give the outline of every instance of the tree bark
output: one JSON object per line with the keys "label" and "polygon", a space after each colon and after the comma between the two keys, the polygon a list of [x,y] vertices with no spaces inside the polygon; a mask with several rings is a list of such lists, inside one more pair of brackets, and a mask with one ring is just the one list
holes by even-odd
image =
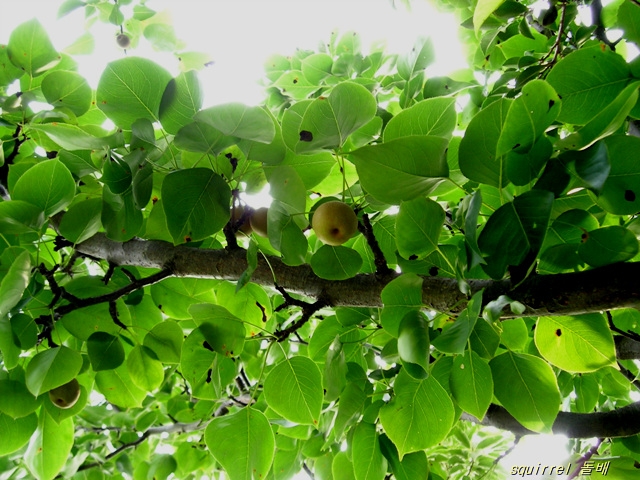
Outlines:
{"label": "tree bark", "polygon": [[[606,438],[631,436],[640,433],[640,402],[636,402],[612,411],[587,413],[559,412],[553,425],[552,430],[554,434],[561,434],[571,438]],[[503,407],[491,404],[482,422],[469,414],[463,414],[463,419],[509,431],[517,435],[538,434],[525,428],[512,416]]]}
{"label": "tree bark", "polygon": [[[504,295],[525,305],[523,313],[503,312],[503,318],[554,315],[575,315],[619,308],[640,308],[640,263],[619,263],[585,271],[550,275],[532,275],[514,289],[508,279],[499,280],[473,279],[468,280],[470,295],[484,288],[483,303],[485,304]],[[226,250],[211,250],[172,245],[168,242],[136,239],[123,243],[112,241],[102,234],[97,235],[75,247],[82,254],[107,260],[121,266],[127,265],[154,268],[171,268],[175,276],[232,280],[237,280],[247,267],[246,251],[242,249]],[[381,307],[381,291],[391,281],[400,275],[394,272],[383,276],[372,274],[361,274],[345,281],[333,281],[317,278],[309,265],[289,266],[276,257],[265,258],[259,255],[257,268],[252,275],[251,281],[264,286],[275,286],[274,277],[278,284],[289,291],[313,297],[323,294],[332,306]],[[456,315],[466,307],[468,298],[461,292],[456,279],[440,277],[423,277],[422,300],[427,308]]]}

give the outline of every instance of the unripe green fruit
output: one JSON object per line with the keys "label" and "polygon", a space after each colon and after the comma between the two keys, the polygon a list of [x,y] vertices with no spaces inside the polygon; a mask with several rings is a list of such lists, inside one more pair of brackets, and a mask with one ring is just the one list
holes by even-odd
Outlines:
{"label": "unripe green fruit", "polygon": [[262,206],[253,212],[250,218],[250,223],[251,227],[256,234],[263,237],[268,238],[267,221],[268,212],[268,208]]}
{"label": "unripe green fruit", "polygon": [[128,35],[122,33],[118,35],[117,34],[116,40],[117,44],[122,48],[127,48],[130,46],[131,42],[130,38]]}
{"label": "unripe green fruit", "polygon": [[317,237],[324,243],[328,245],[337,246],[341,245],[347,241],[357,232],[358,226],[358,220],[352,208],[348,205],[339,201],[330,201],[320,205],[315,211],[312,218],[312,227]]}
{"label": "unripe green fruit", "polygon": [[73,407],[79,399],[81,393],[80,386],[76,378],[63,385],[49,391],[49,397],[53,404],[62,409],[67,409]]}

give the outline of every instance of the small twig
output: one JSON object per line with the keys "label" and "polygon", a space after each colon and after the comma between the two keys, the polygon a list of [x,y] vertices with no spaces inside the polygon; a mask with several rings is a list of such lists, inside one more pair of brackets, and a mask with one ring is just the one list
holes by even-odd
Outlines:
{"label": "small twig", "polygon": [[[594,32],[594,36],[599,40],[611,48],[612,51],[615,51],[616,44],[622,39],[612,42],[608,39],[602,18],[602,12],[603,8],[601,0],[592,0],[590,6],[592,17],[592,22],[596,27]],[[630,0],[639,5],[640,5],[639,0]]]}
{"label": "small twig", "polygon": [[285,308],[292,306],[298,307],[302,309],[302,317],[285,329],[274,332],[274,336],[278,342],[282,342],[292,334],[296,332],[309,321],[313,314],[322,308],[330,305],[329,301],[321,294],[316,302],[312,303],[308,303],[291,297],[285,289],[276,284],[275,286],[276,290],[282,294],[285,299],[285,303],[277,307],[274,311],[279,311]]}
{"label": "small twig", "polygon": [[105,285],[107,285],[112,277],[115,271],[116,266],[117,265],[112,262],[108,262],[108,269],[103,278],[102,281]]}
{"label": "small twig", "polygon": [[576,478],[580,475],[581,470],[583,466],[591,457],[597,453],[600,446],[602,442],[602,438],[599,438],[594,446],[591,447],[576,463],[576,467],[574,471],[567,477],[568,480]]}
{"label": "small twig", "polygon": [[115,324],[122,328],[126,330],[127,326],[122,323],[119,319],[116,303],[115,301],[111,301],[110,303],[109,301],[109,312],[111,317]]}
{"label": "small twig", "polygon": [[38,272],[45,277],[53,294],[53,298],[49,305],[49,308],[53,308],[60,298],[62,298],[72,303],[80,301],[80,298],[67,292],[64,287],[60,287],[55,279],[54,274],[60,266],[56,265],[50,270],[47,269],[43,262],[37,268]]}
{"label": "small twig", "polygon": [[608,321],[609,327],[611,330],[621,335],[636,341],[640,341],[640,335],[630,330],[624,331],[615,326],[612,315],[609,310],[606,313]]}
{"label": "small twig", "polygon": [[309,468],[306,464],[304,461],[302,465],[305,472],[311,479],[315,479],[315,475],[314,474]]}
{"label": "small twig", "polygon": [[374,261],[376,268],[376,275],[381,276],[385,276],[393,272],[388,266],[383,253],[374,234],[373,229],[368,214],[364,213],[362,217],[362,223],[358,222],[358,228],[365,238],[374,255]]}
{"label": "small twig", "polygon": [[40,342],[44,339],[46,339],[50,348],[53,348],[59,346],[54,341],[52,337],[52,333],[54,324],[53,318],[49,315],[41,315],[34,320],[36,324],[42,326],[42,331],[38,335],[38,342]]}
{"label": "small twig", "polygon": [[640,382],[632,372],[626,368],[619,362],[617,362],[619,368],[621,373],[625,376],[636,389],[640,390]]}

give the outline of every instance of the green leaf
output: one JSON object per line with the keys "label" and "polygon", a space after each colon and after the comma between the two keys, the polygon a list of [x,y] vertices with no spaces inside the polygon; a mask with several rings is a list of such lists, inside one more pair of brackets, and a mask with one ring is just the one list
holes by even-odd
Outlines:
{"label": "green leaf", "polygon": [[311,84],[320,85],[322,80],[331,74],[331,68],[333,64],[333,60],[331,56],[325,53],[314,53],[302,59],[301,66],[301,70],[304,76]]}
{"label": "green leaf", "polygon": [[434,251],[438,249],[438,241],[444,222],[445,212],[438,203],[428,198],[421,197],[410,201],[402,201],[396,219],[396,241],[399,253],[404,258],[411,260],[419,260],[423,259]]}
{"label": "green leaf", "polygon": [[629,69],[623,57],[606,48],[597,45],[575,51],[560,60],[550,71],[546,80],[555,90],[562,100],[562,108],[557,120],[562,122],[579,125],[584,125],[611,104],[627,85],[629,78]]}
{"label": "green leaf", "polygon": [[25,71],[32,77],[34,77],[51,68],[60,61],[61,57],[53,46],[46,31],[39,21],[35,18],[21,24],[12,31],[9,40],[8,47],[8,57],[15,66]]}
{"label": "green leaf", "polygon": [[381,321],[384,329],[397,338],[399,326],[404,316],[408,313],[422,308],[423,304],[422,299],[422,278],[414,274],[403,274],[386,285],[382,291],[381,298],[384,307],[381,314]]}
{"label": "green leaf", "polygon": [[457,116],[455,109],[455,98],[431,98],[417,103],[411,107],[402,111],[393,117],[388,123],[384,131],[384,141],[388,142],[394,139],[407,136],[418,135],[429,135],[450,138],[455,128]]}
{"label": "green leaf", "polygon": [[109,188],[103,188],[101,222],[105,230],[107,237],[115,241],[124,242],[129,240],[135,236],[140,231],[143,226],[144,219],[140,210],[136,208],[132,192],[129,190],[121,195],[116,195],[111,192]]}
{"label": "green leaf", "polygon": [[478,239],[478,245],[488,264],[482,267],[495,279],[501,279],[509,265],[519,265],[529,252],[538,252],[541,246],[546,232],[552,205],[554,198],[552,193],[544,190],[532,190],[525,193],[506,204],[493,213],[487,222]]}
{"label": "green leaf", "polygon": [[448,141],[440,137],[426,136],[410,136],[396,139],[386,143],[366,146],[350,153],[349,157],[356,166],[363,188],[376,199],[381,202],[399,205],[403,201],[411,200],[417,197],[427,195],[446,179],[448,175],[448,167],[446,161],[446,150]]}
{"label": "green leaf", "polygon": [[580,180],[589,188],[596,193],[600,193],[604,184],[608,178],[611,166],[605,142],[599,142],[584,150],[580,151],[570,151],[563,154],[559,157],[563,162],[575,161],[575,171]]}
{"label": "green leaf", "polygon": [[128,371],[127,366],[124,364],[113,370],[105,370],[97,372],[95,379],[97,388],[105,397],[107,401],[123,409],[130,408],[140,408],[147,394],[146,392],[138,387],[133,383]]}
{"label": "green leaf", "polygon": [[584,413],[589,413],[593,411],[597,404],[600,393],[600,387],[598,381],[594,375],[580,375],[573,378],[574,389],[576,397],[575,402],[577,412]]}
{"label": "green leaf", "polygon": [[466,130],[459,148],[459,165],[462,172],[468,179],[481,183],[485,183],[499,188],[505,186],[508,182],[506,174],[506,163],[504,157],[497,154],[497,146],[507,119],[508,113],[513,103],[512,99],[501,99],[492,103],[473,117]]}
{"label": "green leaf", "polygon": [[[96,128],[58,123],[52,124],[30,125],[29,129],[44,133],[50,139],[62,148],[69,151],[86,150],[99,150],[105,147],[121,147],[124,143],[123,138],[121,133],[117,132],[109,136],[99,137],[90,132],[96,132]],[[96,169],[92,168],[92,171]]]}
{"label": "green leaf", "polygon": [[36,206],[24,201],[14,200],[9,201],[4,201],[0,202],[0,230],[6,234],[17,235],[32,232],[37,232],[44,225],[44,213]]}
{"label": "green leaf", "polygon": [[540,353],[549,363],[570,373],[586,373],[595,371],[603,367],[616,365],[616,351],[611,331],[604,316],[600,314],[588,314],[579,316],[563,317],[539,317],[535,330],[535,343]]}
{"label": "green leaf", "polygon": [[135,385],[144,391],[151,392],[160,387],[164,379],[164,372],[162,364],[155,358],[155,354],[147,347],[140,345],[136,345],[127,357],[126,366],[132,381]]}
{"label": "green leaf", "polygon": [[353,382],[348,382],[340,395],[338,405],[338,410],[334,424],[333,430],[337,439],[341,438],[346,429],[358,420],[363,411],[367,397],[363,390]]}
{"label": "green leaf", "polygon": [[314,100],[305,110],[298,128],[289,134],[298,136],[293,149],[295,153],[306,153],[326,149],[336,149],[342,146],[349,135],[372,120],[376,113],[376,101],[372,94],[364,87],[355,83],[343,82],[333,88],[328,98],[320,97]]}
{"label": "green leaf", "polygon": [[640,46],[640,6],[632,2],[622,2],[618,9],[617,22],[617,26],[623,30],[625,39],[635,43],[636,45]]}
{"label": "green leaf", "polygon": [[616,132],[626,121],[628,116],[637,103],[639,96],[638,89],[640,86],[640,82],[633,82],[620,92],[619,95],[597,114],[583,127],[575,133],[557,143],[559,148],[578,149],[586,148],[601,139]]}
{"label": "green leaf", "polygon": [[323,245],[314,253],[309,262],[315,274],[319,277],[328,280],[345,280],[355,276],[359,271],[363,263],[361,255],[353,249],[341,246],[335,246]]}
{"label": "green leaf", "polygon": [[0,413],[0,429],[3,433],[0,437],[0,456],[4,456],[17,451],[23,447],[29,440],[38,427],[38,417],[35,412],[25,417],[15,419],[3,413]]}
{"label": "green leaf", "polygon": [[159,360],[163,363],[175,364],[180,363],[182,345],[184,340],[183,336],[184,334],[182,329],[178,323],[170,320],[166,320],[154,326],[145,336],[142,344],[153,351]]}
{"label": "green leaf", "polygon": [[230,358],[213,351],[208,344],[208,340],[200,328],[196,328],[185,340],[182,350],[180,366],[181,371],[191,387],[192,395],[197,398],[205,400],[215,400],[220,398],[226,388],[233,380],[237,374],[235,364]]}
{"label": "green leaf", "polygon": [[192,121],[194,115],[200,110],[203,100],[203,95],[202,88],[195,71],[188,71],[169,81],[163,94],[159,110],[160,119],[163,127],[168,133],[176,134],[180,128],[188,124]]}
{"label": "green leaf", "polygon": [[205,337],[211,349],[225,356],[239,356],[243,351],[246,334],[246,329],[243,321],[239,318],[233,315],[225,308],[217,305],[205,304],[196,304],[189,307],[189,312]]}
{"label": "green leaf", "polygon": [[46,410],[42,409],[39,416],[37,429],[31,438],[24,456],[25,463],[30,473],[39,480],[50,480],[56,477],[65,465],[74,443],[74,423],[71,417],[57,424]]}
{"label": "green leaf", "polygon": [[178,131],[174,140],[174,144],[177,148],[188,151],[218,155],[226,148],[234,144],[237,141],[231,137],[225,136],[218,130],[203,122],[192,122],[184,126]]}
{"label": "green leaf", "polygon": [[467,350],[462,357],[459,355],[455,357],[451,372],[450,383],[451,392],[458,406],[478,419],[482,420],[487,411],[493,397],[493,381],[491,375],[491,370],[487,361],[480,357],[475,351]]}
{"label": "green leaf", "polygon": [[640,138],[626,135],[616,135],[608,137],[604,141],[607,148],[608,158],[611,168],[597,200],[598,205],[610,213],[620,215],[633,214],[640,210]]}
{"label": "green leaf", "polygon": [[118,337],[105,332],[94,332],[87,340],[87,351],[93,370],[97,372],[103,370],[109,370],[117,368],[124,363],[125,355],[124,349]]}
{"label": "green leaf", "polygon": [[496,148],[495,155],[500,156],[512,151],[523,153],[529,152],[539,138],[558,116],[561,106],[560,99],[552,87],[543,80],[535,80],[528,83],[523,87],[521,95],[512,103],[508,111]]}
{"label": "green leaf", "polygon": [[341,451],[336,454],[333,461],[332,468],[332,475],[334,480],[356,480],[353,463],[350,460],[346,451]]}
{"label": "green leaf", "polygon": [[5,414],[14,419],[23,418],[33,413],[41,404],[41,399],[38,399],[29,391],[24,383],[16,380],[4,379],[0,381],[0,415]]}
{"label": "green leaf", "polygon": [[467,343],[474,328],[482,307],[482,291],[479,291],[472,297],[467,306],[456,319],[454,323],[439,336],[432,340],[432,344],[435,348],[444,353],[453,354],[462,354],[467,346]]}
{"label": "green leaf", "polygon": [[316,363],[307,357],[295,356],[282,361],[271,370],[264,381],[264,394],[268,405],[276,412],[289,421],[301,424],[309,424],[318,425],[324,395],[322,385],[321,373]]}
{"label": "green leaf", "polygon": [[247,407],[235,413],[221,417],[214,418],[205,430],[205,442],[210,452],[222,466],[231,480],[246,480],[254,478],[266,478],[274,458],[275,446],[275,438],[269,422],[263,413],[251,407]]}
{"label": "green leaf", "polygon": [[473,17],[473,25],[476,33],[479,32],[480,28],[493,12],[500,7],[505,0],[479,0],[474,10]]}
{"label": "green leaf", "polygon": [[98,198],[90,198],[73,204],[63,216],[59,226],[60,232],[68,241],[75,243],[80,243],[90,238],[99,231],[101,224],[102,200]]}
{"label": "green leaf", "polygon": [[171,173],[163,180],[162,189],[163,206],[166,217],[167,226],[176,244],[201,240],[221,230],[230,218],[230,211],[231,193],[229,187],[222,177],[207,168],[195,168],[194,169],[182,170]]}
{"label": "green leaf", "polygon": [[76,351],[64,346],[60,346],[42,351],[38,353],[30,360],[25,373],[27,387],[33,395],[38,396],[43,393],[65,384],[74,379],[79,372],[82,366],[82,356]]}
{"label": "green leaf", "polygon": [[281,252],[283,261],[286,265],[295,266],[305,263],[308,246],[308,241],[297,222],[307,222],[300,214],[292,214],[289,212],[290,206],[279,200],[274,200],[268,210],[267,217],[269,241],[272,247]]}
{"label": "green leaf", "polygon": [[[405,315],[400,323],[398,330],[398,339],[397,341],[398,353],[409,374],[419,380],[427,377],[429,369],[430,349],[430,340],[428,322],[420,311],[411,311]],[[412,367],[407,366],[412,363]]]}
{"label": "green leaf", "polygon": [[352,452],[354,472],[356,480],[383,480],[387,471],[387,462],[381,452],[375,425],[365,422],[361,422],[355,427],[352,439]]}
{"label": "green leaf", "polygon": [[17,181],[12,192],[12,199],[26,201],[40,208],[46,216],[50,216],[64,209],[71,201],[75,195],[76,186],[71,174],[61,161],[53,159],[38,163],[25,172]]}
{"label": "green leaf", "polygon": [[454,406],[449,396],[437,380],[432,376],[420,381],[413,379],[403,369],[396,378],[394,386],[395,397],[380,409],[380,421],[386,433],[398,449],[400,461],[408,453],[420,451],[437,444],[447,436],[454,422]]}
{"label": "green leaf", "polygon": [[398,480],[427,480],[429,476],[429,463],[425,452],[421,451],[405,455],[401,462],[399,458],[397,449],[388,437],[382,434],[379,439],[381,452],[387,460],[394,476]]}
{"label": "green leaf", "polygon": [[194,116],[194,120],[207,124],[223,133],[225,135],[267,144],[273,141],[275,134],[275,129],[272,117],[261,107],[250,107],[237,103],[230,103],[219,105],[202,110]]}
{"label": "green leaf", "polygon": [[550,433],[560,406],[560,397],[554,372],[546,362],[539,358],[531,355],[507,352],[496,357],[489,362],[492,374],[494,386],[494,394],[498,400],[515,419],[525,427],[533,431],[541,433]]}
{"label": "green leaf", "polygon": [[57,108],[60,107],[67,108],[73,112],[76,116],[80,116],[87,112],[91,106],[92,96],[92,91],[90,86],[85,78],[75,72],[58,70],[51,72],[44,77],[41,87],[44,95],[48,103]]}
{"label": "green leaf", "polygon": [[427,68],[435,59],[435,48],[431,39],[427,37],[419,37],[412,49],[409,53],[399,56],[397,62],[398,73],[402,79],[409,81],[420,72]]}
{"label": "green leaf", "polygon": [[578,253],[581,260],[591,266],[596,267],[629,260],[637,255],[639,248],[638,241],[634,233],[625,227],[614,225],[603,227],[589,232],[583,242],[578,246]]}
{"label": "green leaf", "polygon": [[[4,317],[16,306],[22,297],[29,282],[31,270],[31,258],[28,251],[20,249],[20,253],[14,252],[7,250],[0,257],[0,266],[2,267],[0,271],[3,275],[0,285],[0,321],[4,321]],[[14,257],[12,253],[17,253]],[[11,262],[10,266],[6,265]]]}
{"label": "green leaf", "polygon": [[163,94],[172,77],[166,70],[150,60],[136,57],[127,57],[109,63],[100,78],[96,93],[97,105],[116,125],[124,129],[130,129],[132,124],[141,117],[154,122],[159,121],[159,110]]}

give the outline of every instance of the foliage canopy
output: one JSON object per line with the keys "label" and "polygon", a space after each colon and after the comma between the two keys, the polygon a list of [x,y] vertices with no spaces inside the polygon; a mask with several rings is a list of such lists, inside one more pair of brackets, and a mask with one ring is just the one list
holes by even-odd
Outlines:
{"label": "foliage canopy", "polygon": [[[95,91],[77,71],[74,55],[90,44],[90,32],[65,52],[57,51],[38,20],[17,25],[0,53],[0,182],[5,188],[0,207],[0,466],[6,478],[93,478],[197,478],[225,471],[229,479],[288,479],[304,468],[318,479],[381,479],[501,478],[495,461],[513,440],[484,428],[488,424],[515,434],[560,432],[572,438],[573,464],[600,455],[611,459],[609,474],[624,479],[638,471],[640,420],[636,358],[640,358],[639,268],[640,204],[640,58],[627,55],[631,45],[640,46],[638,0],[616,0],[603,9],[600,1],[559,1],[538,13],[529,0],[444,0],[437,5],[458,16],[470,67],[443,78],[425,74],[436,54],[429,38],[419,38],[411,52],[394,56],[377,47],[365,53],[356,32],[336,33],[316,50],[273,56],[265,65],[266,104],[256,107],[235,103],[204,107],[197,72],[209,61],[198,53],[181,51],[172,28],[143,1],[66,0],[60,14],[84,8],[88,26],[97,20],[113,24],[124,56],[106,65]],[[337,200],[347,203],[357,213],[360,232],[341,246],[322,245],[308,225],[319,204]],[[246,230],[252,211],[242,199],[269,186],[272,202],[267,213],[266,238]],[[152,61],[134,55],[141,40],[177,54],[181,73],[175,77]],[[57,408],[47,392],[79,381],[79,400],[70,408]],[[592,24],[581,22],[580,9],[592,14]],[[613,28],[623,33],[616,42],[606,35]],[[597,451],[581,439],[600,438]],[[36,110],[36,102],[48,103],[51,109]]]}

